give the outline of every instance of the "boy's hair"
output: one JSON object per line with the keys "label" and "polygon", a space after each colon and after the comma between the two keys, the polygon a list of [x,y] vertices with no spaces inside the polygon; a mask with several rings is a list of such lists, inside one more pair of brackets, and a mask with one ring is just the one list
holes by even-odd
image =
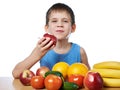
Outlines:
{"label": "boy's hair", "polygon": [[48,10],[46,14],[46,25],[48,25],[49,19],[49,17],[52,11],[65,11],[70,15],[71,19],[71,23],[72,25],[75,24],[75,16],[73,11],[69,6],[62,3],[57,3],[53,5],[48,9]]}

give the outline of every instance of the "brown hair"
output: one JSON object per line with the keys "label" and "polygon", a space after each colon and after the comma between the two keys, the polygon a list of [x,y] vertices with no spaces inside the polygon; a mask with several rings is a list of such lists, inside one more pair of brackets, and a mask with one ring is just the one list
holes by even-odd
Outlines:
{"label": "brown hair", "polygon": [[48,10],[46,14],[46,25],[48,25],[49,19],[49,17],[52,11],[65,11],[70,15],[71,19],[71,23],[72,25],[75,24],[75,16],[73,11],[68,5],[61,3],[57,3],[53,5],[48,9]]}

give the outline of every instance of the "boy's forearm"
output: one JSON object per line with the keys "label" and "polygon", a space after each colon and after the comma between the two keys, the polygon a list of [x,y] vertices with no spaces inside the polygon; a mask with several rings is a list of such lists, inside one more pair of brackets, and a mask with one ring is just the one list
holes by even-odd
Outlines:
{"label": "boy's forearm", "polygon": [[[49,41],[50,39],[45,39],[47,41],[44,41],[45,43],[44,43],[43,46],[39,44],[39,42],[37,45],[29,56],[21,62],[17,64],[13,70],[13,72],[12,73],[14,78],[19,78],[20,73],[24,70],[29,69],[35,64],[46,54],[49,49],[50,51],[50,48],[49,48],[53,43],[54,42],[50,42]],[[50,45],[46,46],[44,46],[44,44],[46,45],[46,43],[49,43],[48,42],[50,43],[49,44]],[[44,40],[44,37],[43,39]]]}
{"label": "boy's forearm", "polygon": [[33,52],[32,52],[30,56],[29,56],[21,62],[18,63],[15,67],[12,72],[14,78],[19,78],[20,73],[24,70],[29,69],[40,60],[41,57],[37,58],[36,57]]}

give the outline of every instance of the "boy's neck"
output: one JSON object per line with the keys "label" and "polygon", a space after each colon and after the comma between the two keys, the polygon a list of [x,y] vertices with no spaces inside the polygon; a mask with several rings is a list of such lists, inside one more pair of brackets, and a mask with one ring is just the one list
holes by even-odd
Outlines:
{"label": "boy's neck", "polygon": [[66,41],[62,40],[64,41],[57,41],[57,43],[53,50],[58,53],[61,54],[67,53],[69,51],[71,47],[71,43],[67,41]]}

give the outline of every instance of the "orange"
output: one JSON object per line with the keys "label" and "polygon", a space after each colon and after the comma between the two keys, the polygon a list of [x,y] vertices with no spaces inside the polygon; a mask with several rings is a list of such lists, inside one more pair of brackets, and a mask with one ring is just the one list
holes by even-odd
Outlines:
{"label": "orange", "polygon": [[52,71],[57,71],[61,72],[64,78],[66,78],[67,74],[67,69],[68,71],[69,64],[65,62],[59,62],[57,63],[53,66]]}
{"label": "orange", "polygon": [[73,74],[79,74],[83,76],[85,76],[88,71],[88,68],[85,64],[81,63],[74,63],[70,65],[67,72],[68,77]]}

